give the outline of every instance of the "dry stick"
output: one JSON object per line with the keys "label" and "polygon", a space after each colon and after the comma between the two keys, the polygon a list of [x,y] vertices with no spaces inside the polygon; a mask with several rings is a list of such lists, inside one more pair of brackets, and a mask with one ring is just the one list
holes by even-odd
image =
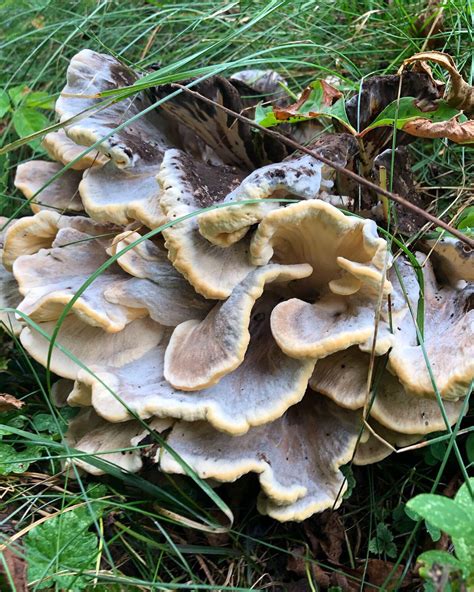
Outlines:
{"label": "dry stick", "polygon": [[220,104],[189,88],[177,83],[172,86],[182,89],[185,92],[192,95],[198,99],[220,109],[228,114],[258,130],[275,138],[290,147],[305,153],[320,161],[353,180],[359,184],[365,186],[373,191],[377,194],[382,195],[396,202],[402,206],[422,216],[431,222],[447,231],[466,244],[472,249],[474,249],[474,240],[448,224],[400,196],[382,188],[341,165],[334,162],[322,155],[318,152],[310,149],[287,137],[278,132],[266,128],[246,117]]}

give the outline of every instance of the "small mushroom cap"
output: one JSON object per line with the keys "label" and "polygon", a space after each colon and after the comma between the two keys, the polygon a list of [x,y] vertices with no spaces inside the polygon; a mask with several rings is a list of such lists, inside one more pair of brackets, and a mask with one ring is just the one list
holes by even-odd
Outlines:
{"label": "small mushroom cap", "polygon": [[[73,56],[67,71],[67,83],[56,103],[56,111],[65,125],[66,134],[77,144],[90,146],[102,139],[97,149],[113,161],[118,168],[126,168],[141,163],[153,163],[160,159],[167,144],[164,134],[160,131],[161,121],[156,112],[148,113],[106,139],[102,140],[111,130],[151,105],[150,101],[141,92],[105,107],[103,105],[108,99],[93,98],[101,92],[133,85],[139,79],[136,74],[113,57],[85,49]],[[89,113],[71,123],[67,121],[89,109]]]}
{"label": "small mushroom cap", "polygon": [[[131,473],[138,472],[143,465],[139,448],[134,450],[127,450],[131,448],[131,440],[143,431],[143,427],[138,421],[130,421],[118,426],[106,422],[95,413],[93,409],[82,409],[69,423],[65,438],[68,445],[80,451],[97,457],[102,460],[109,462]],[[93,475],[101,475],[106,472],[80,457],[73,458],[69,463],[73,462],[76,466]]]}
{"label": "small mushroom cap", "polygon": [[[366,430],[368,437],[365,441],[361,439],[357,446],[353,459],[354,465],[366,465],[376,463],[386,458],[392,454],[393,449],[378,438],[370,431]],[[423,439],[423,435],[419,434],[403,434],[387,428],[371,418],[370,424],[376,433],[384,440],[395,447],[402,447],[409,446]]]}
{"label": "small mushroom cap", "polygon": [[309,265],[282,266],[277,264],[261,267],[252,272],[239,284],[235,288],[227,300],[214,306],[204,320],[191,320],[181,324],[174,331],[165,355],[164,374],[167,381],[176,388],[183,390],[199,390],[216,384],[218,380],[239,366],[242,362],[251,337],[250,321],[253,307],[256,301],[262,294],[266,285],[285,283],[308,276],[312,271]]}
{"label": "small mushroom cap", "polygon": [[242,364],[233,372],[226,375],[215,385],[198,392],[185,392],[174,389],[163,377],[164,355],[169,341],[164,338],[157,347],[150,351],[143,357],[120,368],[91,366],[92,374],[82,371],[78,375],[80,380],[92,386],[92,404],[98,413],[109,421],[124,421],[130,417],[127,408],[144,419],[152,416],[171,417],[188,421],[205,420],[217,429],[234,435],[246,433],[249,428],[269,422],[281,416],[288,407],[300,401],[304,395],[314,364],[311,360],[295,360],[284,355],[272,338],[269,323],[269,314],[276,297],[269,295],[260,299],[254,308],[251,326],[252,339]]}
{"label": "small mushroom cap", "polygon": [[80,216],[69,217],[60,215],[59,213],[47,210],[43,210],[32,216],[21,218],[12,222],[6,229],[4,240],[3,263],[7,270],[11,271],[15,260],[20,256],[34,254],[43,249],[50,249],[60,228],[73,228],[79,231],[95,236],[107,235],[113,237],[118,231],[111,225],[100,224],[88,218]]}
{"label": "small mushroom cap", "polygon": [[[21,294],[19,293],[17,284],[13,274],[6,270],[2,263],[3,255],[3,248],[5,240],[6,227],[0,233],[0,284],[1,288],[0,293],[0,328],[4,329],[14,335],[18,335],[22,327],[16,318],[15,313],[6,311],[7,308],[16,308],[21,299]],[[9,219],[0,215],[0,228],[5,227]]]}
{"label": "small mushroom cap", "polygon": [[[246,473],[253,472],[258,474],[262,490],[271,503],[267,506],[268,514],[279,520],[303,520],[312,514],[339,504],[345,488],[343,475],[339,470],[340,466],[350,461],[356,445],[359,420],[355,414],[339,408],[323,397],[306,398],[300,403],[290,408],[280,419],[262,426],[253,428],[246,435],[233,437],[213,430],[204,422],[186,423],[181,421],[175,425],[168,439],[168,443],[179,456],[202,478],[231,483]],[[184,473],[183,467],[170,453],[163,451],[160,464],[162,471],[170,473]]]}
{"label": "small mushroom cap", "polygon": [[[30,204],[32,211],[36,213],[44,209],[51,209],[60,212],[68,210],[78,212],[83,211],[83,207],[78,190],[81,174],[70,169],[63,172],[59,178],[54,181],[39,193]],[[17,167],[14,184],[24,195],[29,200],[37,191],[55,175],[63,169],[62,164],[38,160],[32,160],[21,164]]]}
{"label": "small mushroom cap", "polygon": [[[53,160],[66,165],[78,158],[85,149],[78,145],[68,137],[62,128],[56,131],[46,134],[42,141],[42,146]],[[93,167],[98,167],[103,165],[107,162],[107,158],[94,149],[83,156],[75,163],[70,168],[79,171]]]}
{"label": "small mushroom cap", "polygon": [[[256,170],[244,179],[241,184],[224,198],[223,202],[236,202],[242,200],[255,199],[264,200],[271,197],[280,197],[284,198],[296,196],[305,199],[311,199],[317,197],[322,188],[328,189],[333,185],[332,181],[322,178],[323,163],[308,155],[304,155],[296,158],[291,158],[283,162],[267,165]],[[198,220],[200,233],[208,240],[214,244],[225,247],[239,240],[251,225],[261,221],[268,212],[278,207],[278,203],[272,202],[264,203],[258,204],[244,204],[226,208],[222,208],[201,214]]]}
{"label": "small mushroom cap", "polygon": [[74,381],[67,379],[62,378],[53,383],[51,390],[51,401],[55,406],[60,408],[66,406],[68,397],[74,385]]}
{"label": "small mushroom cap", "polygon": [[363,287],[365,291],[371,291],[378,294],[382,281],[386,292],[390,291],[391,285],[385,278],[385,270],[390,267],[391,261],[387,251],[387,242],[378,236],[375,222],[345,215],[335,207],[320,200],[316,199],[301,202],[270,212],[259,225],[251,241],[251,261],[256,265],[264,265],[271,260],[282,264],[299,263],[309,263],[313,268],[313,274],[307,282],[313,291],[321,292],[329,289],[336,294],[349,295],[358,291]]}
{"label": "small mushroom cap", "polygon": [[[433,378],[442,397],[449,400],[455,400],[465,396],[474,377],[474,311],[472,307],[474,287],[470,283],[459,289],[437,283],[430,260],[421,259],[424,281],[424,332],[423,337],[425,354],[422,346],[417,344],[417,336],[413,330],[409,332],[404,330],[396,332],[393,347],[390,353],[388,369],[398,378],[408,392],[416,396],[435,397],[435,391],[427,366],[426,358],[429,362]],[[411,308],[415,311],[417,306]]]}
{"label": "small mushroom cap", "polygon": [[108,163],[104,167],[91,169],[85,172],[83,179],[80,184],[79,189],[85,209],[90,216],[99,221],[125,225],[134,221],[138,221],[153,229],[165,223],[166,219],[163,214],[160,207],[160,188],[156,179],[156,175],[159,170],[159,161],[153,165],[123,169],[116,168],[113,163]]}
{"label": "small mushroom cap", "polygon": [[470,248],[454,237],[444,237],[440,239],[432,239],[424,241],[429,252],[432,252],[430,258],[438,275],[444,280],[455,287],[458,281],[474,282],[474,250]]}
{"label": "small mushroom cap", "polygon": [[[84,382],[80,382],[77,380],[73,382],[73,387],[69,391],[67,398],[67,402],[69,406],[76,407],[92,407],[92,391],[89,385]],[[85,370],[84,370],[85,374],[90,374]],[[83,371],[79,371],[79,375],[80,373]]]}
{"label": "small mushroom cap", "polygon": [[[433,399],[408,394],[398,380],[387,371],[375,370],[375,382],[369,394],[367,384],[370,361],[370,355],[362,352],[357,348],[353,347],[345,351],[335,354],[317,362],[310,384],[311,388],[329,397],[340,406],[352,409],[362,408],[367,401],[369,405],[370,416],[390,430],[405,434],[425,434],[443,430],[447,427],[444,421],[438,402]],[[456,422],[462,409],[463,402],[444,401],[444,409],[450,425]]]}
{"label": "small mushroom cap", "polygon": [[[166,256],[166,252],[161,250],[149,240],[145,240],[132,249],[122,255],[117,262],[126,272],[136,277],[114,284],[104,292],[105,298],[110,302],[128,307],[146,310],[152,319],[166,326],[174,326],[191,319],[202,319],[208,312],[213,305],[213,301],[208,300],[196,293],[194,289],[172,265]],[[138,233],[126,232],[116,238],[113,246],[108,252],[112,255],[121,251],[127,246],[140,238]]]}
{"label": "small mushroom cap", "polygon": [[59,221],[61,217],[58,213],[52,211],[44,210],[39,212],[35,215],[22,218],[12,221],[6,230],[4,238],[3,263],[6,269],[11,271],[14,262],[19,256],[33,254],[44,248],[50,248],[57,233]]}
{"label": "small mushroom cap", "polygon": [[[258,101],[265,99],[266,101],[270,100],[273,104],[286,97],[286,93],[282,85],[286,86],[286,82],[283,76],[275,71],[267,69],[247,69],[236,72],[230,76],[229,81],[239,89],[240,83],[243,86],[241,94],[246,94],[247,88],[253,90],[257,95]],[[252,103],[255,103],[255,99],[252,98]]]}
{"label": "small mushroom cap", "polygon": [[[248,241],[242,241],[225,249],[210,244],[199,232],[197,218],[192,217],[164,230],[163,234],[169,258],[177,270],[181,272],[197,292],[208,298],[217,299],[226,299],[233,289],[254,267],[249,261],[249,248]],[[183,152],[174,149],[166,151],[158,177],[162,192],[160,204],[168,222],[220,202],[240,181],[244,174],[233,167],[215,167],[193,160]]]}
{"label": "small mushroom cap", "polygon": [[[138,472],[143,466],[142,458],[144,450],[138,446],[151,430],[158,433],[163,433],[172,426],[172,420],[162,419],[153,419],[148,427],[138,421],[133,420],[117,425],[105,421],[97,415],[93,409],[82,409],[69,424],[65,438],[68,444],[73,448],[113,464],[130,473]],[[88,473],[94,475],[101,475],[106,472],[80,457],[74,457],[67,464],[74,464]]]}
{"label": "small mushroom cap", "polygon": [[[291,156],[283,161],[261,167],[245,178],[240,185],[225,197],[223,201],[230,203],[245,199],[288,198],[298,197],[305,200],[318,198],[339,207],[348,206],[352,200],[345,197],[326,194],[334,185],[334,171],[312,156],[305,154],[301,156]],[[227,208],[222,208],[199,215],[199,229],[202,235],[214,244],[225,247],[239,240],[248,230],[251,225],[259,222],[271,211],[280,207],[277,202],[263,202],[254,204],[242,204]],[[326,136],[316,143],[316,150],[345,166],[350,155],[353,139],[346,134]]]}
{"label": "small mushroom cap", "polygon": [[[359,296],[347,297],[335,295],[326,295],[313,304],[294,298],[278,304],[273,311],[271,319],[272,331],[275,339],[284,352],[291,357],[321,359],[357,344],[365,350],[370,350],[376,324],[376,314],[377,304],[375,300],[366,299]],[[392,342],[392,337],[390,333],[384,331],[382,337],[377,340],[377,356],[385,353],[389,348]]]}
{"label": "small mushroom cap", "polygon": [[[127,325],[122,331],[112,334],[106,333],[101,329],[84,323],[74,315],[69,315],[63,322],[56,343],[61,346],[81,362],[86,368],[94,364],[107,365],[119,367],[139,358],[159,343],[163,334],[163,328],[148,318],[144,319],[139,319]],[[20,335],[20,341],[28,353],[39,363],[46,367],[50,341],[34,328],[28,326],[23,329]],[[64,351],[55,345],[50,364],[51,371],[61,377],[76,380],[78,372],[81,367]],[[56,322],[41,323],[40,327],[47,335],[51,335],[55,328]]]}
{"label": "small mushroom cap", "polygon": [[[58,233],[50,249],[42,249],[37,253],[20,257],[14,262],[13,270],[21,293],[25,296],[18,309],[38,322],[58,319],[67,303],[72,299],[77,291],[88,279],[108,258],[105,250],[100,240],[72,228],[62,228]],[[99,275],[73,305],[72,311],[88,324],[100,327],[110,332],[121,331],[127,323],[146,314],[143,309],[129,308],[120,304],[112,304],[104,297],[104,292],[116,283],[124,280],[127,276],[116,264],[111,265]]]}
{"label": "small mushroom cap", "polygon": [[6,308],[17,308],[18,305],[22,298],[17,285],[15,278],[12,273],[8,272],[0,262],[0,284],[1,288],[0,293],[0,327],[4,328],[14,335],[18,335],[22,328],[22,324],[15,318],[15,313],[11,312],[5,311]]}

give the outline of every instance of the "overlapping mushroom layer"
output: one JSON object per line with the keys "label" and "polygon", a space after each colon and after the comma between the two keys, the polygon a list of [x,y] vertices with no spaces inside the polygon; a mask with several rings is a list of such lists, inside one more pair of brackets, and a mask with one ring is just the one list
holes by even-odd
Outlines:
{"label": "overlapping mushroom layer", "polygon": [[[158,86],[152,94],[138,93],[120,102],[101,103],[96,93],[133,84],[139,76],[110,57],[85,50],[73,58],[57,110],[66,128],[44,140],[47,152],[59,162],[31,161],[19,166],[16,184],[32,202],[35,214],[9,224],[3,240],[5,302],[39,324],[40,331],[10,314],[5,318],[25,348],[42,365],[48,364],[49,339],[65,307],[69,307],[50,359],[50,369],[67,382],[57,383],[64,403],[82,408],[70,427],[68,442],[80,450],[97,454],[131,472],[141,469],[141,448],[121,456],[116,450],[133,447],[149,432],[164,433],[169,445],[203,478],[230,482],[251,471],[258,474],[262,489],[258,509],[279,520],[299,520],[340,503],[345,486],[340,467],[352,460],[362,465],[383,458],[397,445],[404,445],[456,421],[463,406],[462,398],[473,375],[471,294],[472,262],[461,258],[450,286],[445,244],[437,252],[439,278],[435,277],[430,260],[419,253],[417,269],[401,256],[393,260],[373,221],[343,213],[351,199],[337,194],[332,173],[314,157],[291,155],[219,112],[219,103],[240,111],[245,102],[240,93],[252,95],[241,79],[212,78],[200,84],[199,91],[216,101],[216,108],[207,110],[180,94],[153,110],[152,100],[163,100],[170,88]],[[343,165],[351,157],[351,141],[327,136],[326,141]],[[159,451],[155,460],[164,472],[185,472],[174,455]],[[415,325],[420,294],[424,294],[424,324]],[[59,163],[73,166],[42,190],[50,175],[62,171]],[[89,472],[101,472],[83,459],[77,463]],[[447,348],[441,340],[455,334],[456,338]],[[101,267],[100,271],[83,292],[84,283]],[[95,146],[88,154],[81,154],[81,146]],[[163,224],[162,232],[143,236]],[[364,417],[372,430],[363,433]]]}

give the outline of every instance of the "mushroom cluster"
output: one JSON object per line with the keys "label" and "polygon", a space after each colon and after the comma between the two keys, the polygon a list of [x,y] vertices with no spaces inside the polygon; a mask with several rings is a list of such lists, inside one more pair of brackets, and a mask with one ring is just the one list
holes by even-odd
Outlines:
{"label": "mushroom cluster", "polygon": [[[258,510],[280,521],[302,520],[319,511],[339,505],[346,486],[341,465],[374,463],[402,447],[456,422],[463,408],[463,398],[474,375],[472,258],[451,238],[424,245],[414,259],[392,254],[373,220],[347,213],[354,199],[339,194],[335,172],[314,157],[288,152],[285,146],[227,115],[219,107],[251,111],[261,99],[281,100],[280,77],[269,71],[246,71],[228,79],[216,76],[194,83],[194,89],[214,102],[214,107],[177,92],[166,84],[115,102],[97,97],[100,92],[132,86],[140,76],[111,56],[84,50],[72,58],[56,110],[64,129],[47,134],[42,145],[53,161],[31,160],[18,166],[15,183],[29,201],[34,214],[8,223],[3,235],[2,308],[13,307],[39,325],[40,331],[17,314],[2,312],[2,320],[37,362],[48,365],[49,336],[76,293],[98,268],[113,258],[74,302],[62,325],[48,366],[59,378],[52,391],[57,404],[79,407],[66,436],[73,448],[99,455],[129,471],[140,471],[142,447],[126,455],[114,451],[137,444],[144,437],[143,422],[166,439],[167,443],[201,478],[228,483],[251,471],[257,474],[261,485]],[[350,166],[358,148],[352,137],[344,133],[322,136],[314,146],[339,164]],[[158,450],[152,459],[163,473],[185,473],[184,465],[168,450]],[[101,471],[80,459],[75,462],[89,473]],[[424,323],[415,323],[420,301],[424,304]],[[285,132],[304,135],[304,125]]]}

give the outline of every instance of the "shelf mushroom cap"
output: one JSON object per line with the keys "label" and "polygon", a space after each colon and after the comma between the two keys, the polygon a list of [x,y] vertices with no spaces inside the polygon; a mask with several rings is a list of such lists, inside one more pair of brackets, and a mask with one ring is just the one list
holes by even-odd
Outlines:
{"label": "shelf mushroom cap", "polygon": [[80,156],[78,161],[71,165],[71,169],[79,171],[93,167],[99,167],[104,165],[108,159],[96,150],[92,150],[81,156],[85,148],[77,144],[67,136],[63,128],[56,131],[46,134],[42,142],[42,146],[46,151],[51,159],[64,165],[68,165]]}
{"label": "shelf mushroom cap", "polygon": [[[253,428],[243,436],[233,437],[210,428],[206,422],[179,422],[175,424],[167,440],[169,446],[202,478],[215,480],[219,482],[231,482],[250,472],[257,473],[262,490],[268,501],[265,507],[266,513],[278,520],[303,520],[315,512],[338,506],[341,502],[346,482],[339,468],[351,460],[356,444],[360,421],[356,414],[338,407],[323,397],[309,397],[291,408],[279,419],[265,425]],[[184,468],[176,458],[166,451],[162,451],[160,462],[161,470],[168,473],[185,473]]]}
{"label": "shelf mushroom cap", "polygon": [[[474,377],[474,312],[472,305],[474,288],[472,284],[461,283],[460,288],[438,283],[430,260],[419,253],[418,260],[422,267],[424,288],[423,293],[424,308],[423,345],[418,343],[421,334],[407,330],[396,331],[393,346],[389,356],[388,369],[400,380],[406,391],[413,395],[425,397],[434,397],[437,390],[444,399],[454,401],[465,396]],[[415,300],[411,307],[412,311],[417,311]]]}
{"label": "shelf mushroom cap", "polygon": [[123,281],[118,282],[105,290],[104,295],[109,302],[131,308],[146,310],[152,319],[164,325],[173,327],[185,321],[192,319],[201,319],[208,313],[214,302],[199,295],[185,279],[172,265],[168,258],[166,253],[150,240],[145,240],[136,232],[126,231],[114,238],[113,245],[107,251],[111,255],[123,252],[126,247],[141,239],[140,243],[120,256],[117,261],[118,265],[132,277]]}
{"label": "shelf mushroom cap", "polygon": [[59,177],[37,194],[40,189],[56,174],[63,170],[62,164],[40,160],[31,160],[19,165],[16,170],[14,184],[29,201],[34,196],[34,200],[30,201],[30,206],[34,214],[44,209],[50,209],[60,213],[65,211],[82,212],[84,208],[78,192],[78,188],[81,177],[81,173],[71,169],[63,171]]}
{"label": "shelf mushroom cap", "polygon": [[118,169],[113,163],[109,163],[102,167],[90,169],[86,171],[79,186],[79,190],[84,208],[89,215],[97,221],[110,222],[121,225],[125,225],[137,220],[150,228],[154,229],[165,223],[166,219],[160,207],[160,197],[161,191],[156,179],[161,158],[152,165],[134,167],[130,169]]}
{"label": "shelf mushroom cap", "polygon": [[[175,267],[193,286],[195,290],[207,298],[226,299],[234,288],[255,266],[249,262],[249,245],[246,239],[224,249],[211,244],[199,233],[197,218],[195,216],[179,222],[163,230],[168,256]],[[162,191],[160,205],[169,222],[194,213],[205,207],[220,203],[223,197],[240,182],[243,173],[234,167],[215,167],[197,162],[181,151],[173,149],[166,152],[163,160],[158,178]]]}
{"label": "shelf mushroom cap", "polygon": [[259,223],[267,213],[279,207],[279,202],[265,201],[271,197],[312,199],[316,198],[321,190],[330,189],[333,184],[329,179],[323,180],[322,175],[323,163],[310,156],[304,155],[297,158],[290,158],[285,161],[264,166],[256,170],[244,179],[237,188],[232,191],[223,199],[223,203],[230,203],[246,200],[261,200],[260,203],[235,205],[228,208],[221,208],[201,214],[198,219],[199,229],[202,236],[217,246],[226,247],[241,239],[247,232],[253,224]]}
{"label": "shelf mushroom cap", "polygon": [[[94,409],[82,409],[69,423],[65,438],[68,445],[78,451],[95,457],[127,472],[132,473],[140,471],[143,466],[143,448],[136,446],[150,433],[163,433],[172,426],[173,420],[153,419],[148,426],[135,419],[119,425],[110,423],[105,421],[96,414]],[[87,462],[86,458],[74,457],[66,462],[66,466],[74,465],[92,475],[104,475],[107,470]]]}
{"label": "shelf mushroom cap", "polygon": [[387,251],[387,242],[377,235],[377,227],[373,221],[343,214],[339,209],[321,200],[316,199],[304,201],[270,212],[259,225],[251,241],[251,261],[256,265],[263,265],[271,261],[284,264],[308,262],[313,268],[313,273],[310,279],[312,289],[320,291],[330,289],[334,294],[351,295],[363,288],[378,293],[382,283],[384,292],[388,293],[391,289],[390,283],[385,279],[386,270],[390,268],[391,258]]}
{"label": "shelf mushroom cap", "polygon": [[[159,343],[163,335],[163,328],[149,318],[139,319],[129,324],[120,332],[111,334],[83,322],[74,315],[69,315],[64,319],[53,350],[50,366],[51,371],[61,377],[76,380],[80,368],[86,369],[95,364],[106,364],[116,367],[124,365],[140,357]],[[43,366],[47,364],[50,341],[47,336],[51,336],[56,326],[56,322],[46,322],[39,325],[40,332],[35,328],[28,326],[23,329],[20,335],[20,341],[27,352],[38,362]]]}
{"label": "shelf mushroom cap", "polygon": [[164,378],[164,359],[170,336],[165,336],[157,346],[138,359],[120,368],[93,365],[90,369],[92,373],[80,371],[77,378],[91,387],[91,403],[99,415],[112,422],[125,421],[130,418],[130,411],[142,418],[154,417],[171,417],[188,421],[205,420],[216,429],[234,435],[243,434],[254,426],[265,424],[278,418],[292,405],[299,402],[304,396],[314,364],[312,360],[298,360],[290,358],[283,353],[272,338],[269,320],[271,310],[277,297],[269,293],[258,300],[254,307],[251,324],[252,337],[243,361],[234,371],[227,374],[214,385],[199,391],[187,392],[173,388]]}
{"label": "shelf mushroom cap", "polygon": [[428,251],[428,256],[433,263],[438,275],[448,283],[455,287],[459,281],[474,282],[474,250],[470,248],[455,237],[444,237],[436,239],[431,239],[424,241]]}
{"label": "shelf mushroom cap", "polygon": [[18,219],[10,223],[6,230],[4,239],[3,262],[6,269],[11,271],[15,260],[21,256],[34,254],[43,249],[50,249],[60,228],[70,228],[98,237],[113,237],[117,232],[117,228],[111,225],[98,223],[89,218],[78,216],[63,216],[56,212],[43,210],[36,214]]}
{"label": "shelf mushroom cap", "polygon": [[448,424],[447,426],[437,399],[417,396],[407,393],[398,379],[383,368],[384,360],[376,361],[374,371],[374,383],[369,391],[368,384],[370,361],[370,355],[361,351],[355,346],[344,351],[334,354],[317,362],[309,384],[312,389],[329,397],[339,406],[351,409],[362,409],[366,404],[370,416],[387,429],[403,434],[426,434],[445,429],[456,422],[463,407],[463,401],[442,401]]}
{"label": "shelf mushroom cap", "polygon": [[[18,335],[22,329],[22,325],[16,318],[15,313],[5,310],[9,308],[15,309],[22,298],[15,279],[12,273],[7,270],[2,263],[3,253],[3,248],[5,237],[5,230],[0,232],[0,322],[0,327],[5,329],[13,335]],[[8,218],[0,216],[0,228],[4,226],[8,223]]]}
{"label": "shelf mushroom cap", "polygon": [[285,285],[292,281],[307,277],[312,271],[310,266],[306,264],[286,266],[275,264],[262,267],[250,272],[244,280],[235,287],[228,299],[215,305],[203,321],[191,320],[177,326],[173,333],[165,355],[164,366],[164,375],[167,381],[176,388],[183,390],[199,390],[216,384],[222,377],[236,369],[243,361],[251,336],[251,314],[255,320],[258,313],[252,313],[255,303],[262,295],[265,287],[277,288],[279,284]]}
{"label": "shelf mushroom cap", "polygon": [[380,424],[375,419],[370,419],[369,423],[375,434],[366,429],[367,439],[358,443],[353,459],[353,464],[361,466],[376,463],[386,458],[392,454],[396,448],[409,446],[423,439],[423,434],[410,434],[400,433],[395,430],[392,430]]}
{"label": "shelf mushroom cap", "polygon": [[[50,248],[41,250],[34,254],[20,256],[14,263],[13,270],[20,292],[25,297],[17,308],[22,312],[29,315],[31,319],[38,322],[57,320],[61,314],[65,305],[69,303],[81,287],[89,278],[108,258],[102,240],[72,228],[64,228],[59,230]],[[113,304],[105,298],[105,291],[127,278],[127,274],[123,272],[117,264],[113,263],[94,280],[74,303],[71,311],[87,323],[102,328],[109,332],[121,331],[129,322],[146,314],[144,309],[130,308],[120,304]]]}
{"label": "shelf mushroom cap", "polygon": [[96,98],[99,93],[112,89],[118,89],[131,86],[138,80],[138,76],[114,57],[85,49],[72,57],[67,73],[67,82],[56,103],[56,111],[65,127],[66,135],[78,145],[91,146],[99,141],[97,149],[114,162],[118,168],[127,168],[142,163],[150,163],[157,160],[167,145],[167,139],[160,129],[161,121],[155,110],[148,112],[108,138],[104,139],[119,123],[123,123],[152,105],[143,93],[139,92],[121,100],[107,104],[108,98]]}

